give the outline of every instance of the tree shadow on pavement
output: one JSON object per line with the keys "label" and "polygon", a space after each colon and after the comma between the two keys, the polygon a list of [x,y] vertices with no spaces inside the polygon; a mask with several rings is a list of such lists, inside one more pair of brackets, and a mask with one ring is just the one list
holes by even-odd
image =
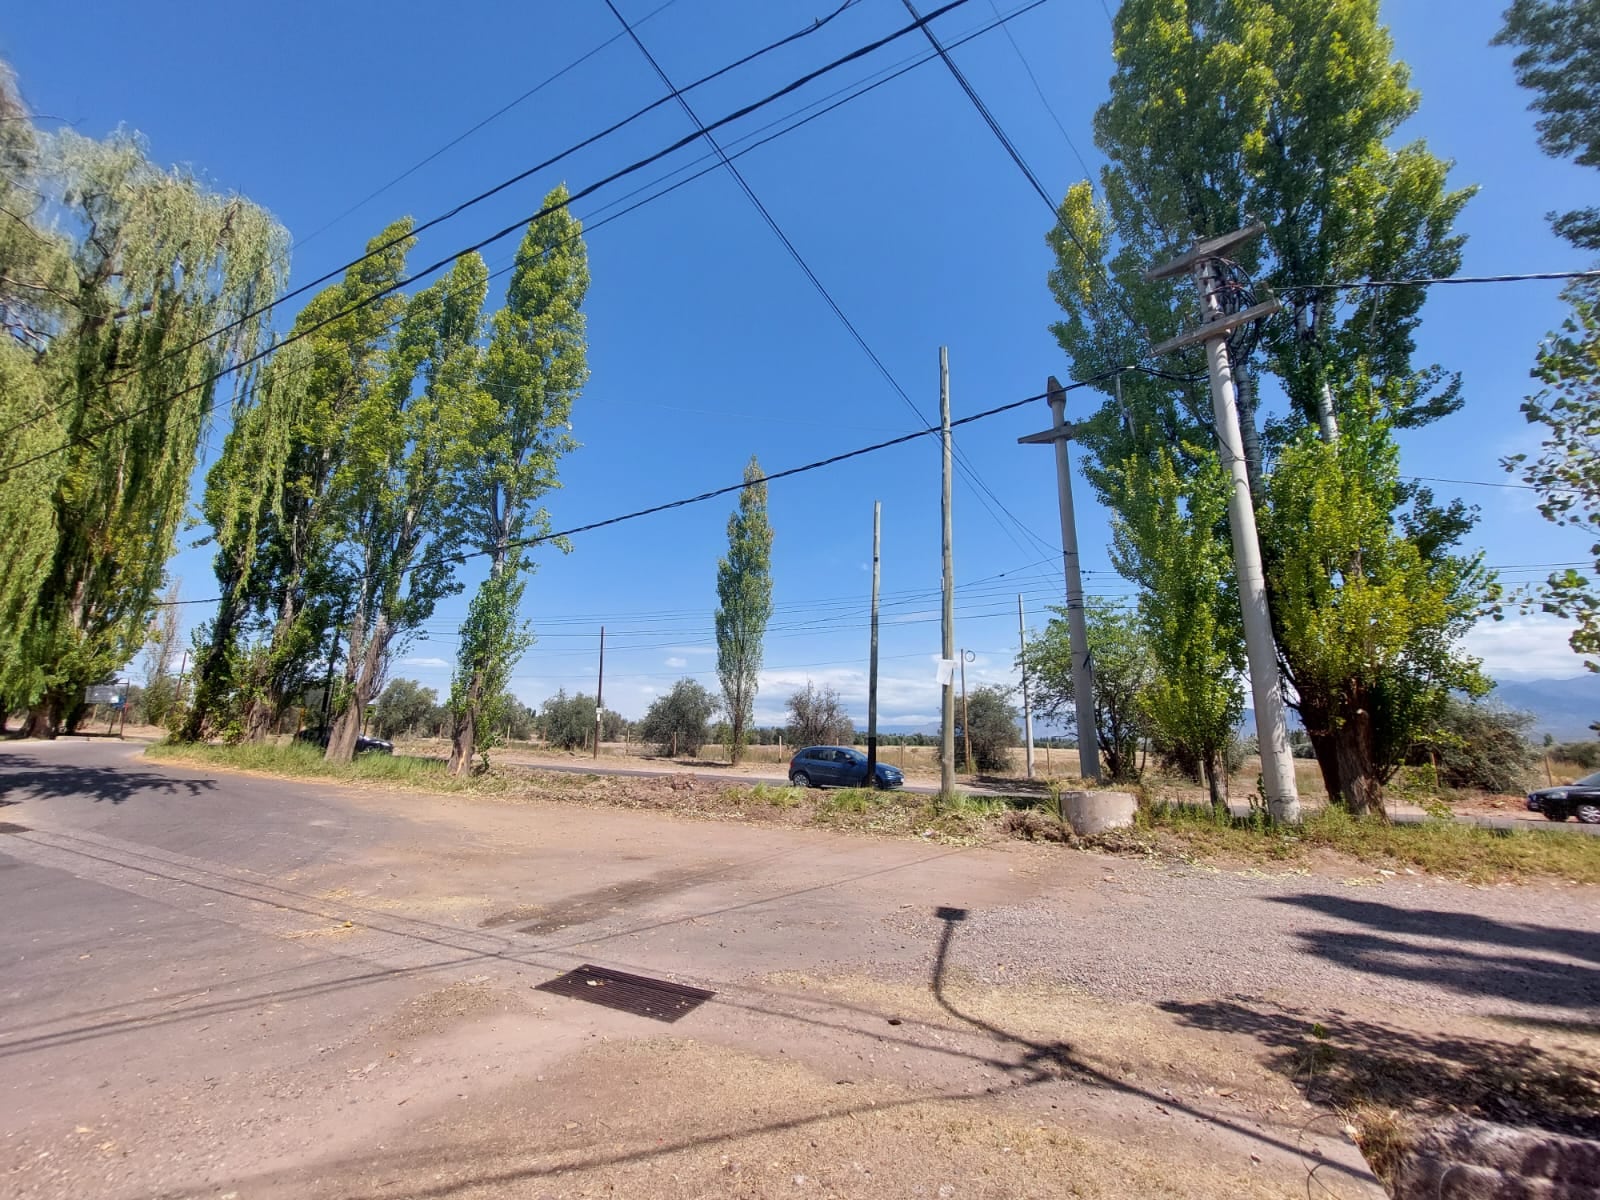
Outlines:
{"label": "tree shadow on pavement", "polygon": [[1600,1137],[1600,1079],[1591,1056],[1576,1048],[1568,1055],[1535,1047],[1526,1039],[1518,1043],[1458,1034],[1429,1034],[1332,1010],[1314,1011],[1255,998],[1237,997],[1225,1000],[1161,1003],[1157,1006],[1193,1028],[1249,1036],[1266,1048],[1268,1064],[1300,1085],[1309,1100],[1345,1109],[1365,1104],[1432,1117],[1457,1113],[1508,1124],[1532,1125],[1581,1137]]}
{"label": "tree shadow on pavement", "polygon": [[1590,1012],[1600,1008],[1600,968],[1586,964],[1600,964],[1600,932],[1544,925],[1503,922],[1468,913],[1415,909],[1333,895],[1311,893],[1270,899],[1334,918],[1344,924],[1300,931],[1297,935],[1305,951],[1363,975],[1384,976],[1427,984],[1475,997],[1492,997],[1531,1005]]}
{"label": "tree shadow on pavement", "polygon": [[0,803],[11,804],[30,798],[42,799],[84,797],[100,802],[120,804],[141,794],[189,795],[196,796],[215,789],[216,781],[209,779],[179,778],[132,768],[123,764],[113,766],[83,766],[0,752]]}

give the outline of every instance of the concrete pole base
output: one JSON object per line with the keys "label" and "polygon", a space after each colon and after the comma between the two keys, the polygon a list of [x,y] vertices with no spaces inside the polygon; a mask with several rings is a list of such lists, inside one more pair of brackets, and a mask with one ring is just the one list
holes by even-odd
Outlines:
{"label": "concrete pole base", "polygon": [[1136,797],[1130,793],[1113,791],[1071,791],[1062,793],[1063,816],[1077,836],[1091,836],[1111,829],[1132,827],[1137,806]]}

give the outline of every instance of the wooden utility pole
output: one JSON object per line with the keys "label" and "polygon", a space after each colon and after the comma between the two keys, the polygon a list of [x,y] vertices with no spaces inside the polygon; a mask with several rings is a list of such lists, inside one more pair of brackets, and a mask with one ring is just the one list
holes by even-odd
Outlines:
{"label": "wooden utility pole", "polygon": [[597,680],[596,715],[594,738],[594,758],[599,758],[600,744],[603,727],[603,685],[605,630],[603,624],[600,628],[599,647],[599,667]]}
{"label": "wooden utility pole", "polygon": [[942,458],[942,651],[941,676],[942,684],[941,707],[941,800],[947,804],[954,799],[954,744],[953,733],[954,705],[952,661],[955,655],[953,566],[952,557],[952,440],[950,418],[948,351],[943,345],[939,351],[940,403]]}
{"label": "wooden utility pole", "polygon": [[1075,709],[1081,777],[1098,783],[1101,779],[1100,760],[1095,722],[1093,667],[1087,639],[1086,616],[1071,483],[1071,471],[1068,443],[1075,431],[1065,420],[1066,391],[1053,375],[1047,379],[1047,399],[1052,415],[1051,429],[1019,438],[1019,444],[1053,444],[1058,482],[1058,498]]}
{"label": "wooden utility pole", "polygon": [[874,501],[871,596],[867,752],[867,787],[875,783],[878,752],[877,721],[877,692],[878,688],[881,502]]}
{"label": "wooden utility pole", "polygon": [[1019,634],[1021,685],[1025,733],[1026,777],[1032,781],[1035,771],[1033,729],[1027,670],[1025,659],[1026,649],[1026,641],[1023,596],[1019,592],[1018,600]]}
{"label": "wooden utility pole", "polygon": [[1300,809],[1265,582],[1227,339],[1229,331],[1279,311],[1276,299],[1228,315],[1222,305],[1221,259],[1230,249],[1265,232],[1265,225],[1258,225],[1197,243],[1190,251],[1144,275],[1148,282],[1190,272],[1199,292],[1203,324],[1154,348],[1158,355],[1204,341],[1212,387],[1215,432],[1222,464],[1229,474],[1231,485],[1228,507],[1267,808],[1275,822],[1299,823]]}

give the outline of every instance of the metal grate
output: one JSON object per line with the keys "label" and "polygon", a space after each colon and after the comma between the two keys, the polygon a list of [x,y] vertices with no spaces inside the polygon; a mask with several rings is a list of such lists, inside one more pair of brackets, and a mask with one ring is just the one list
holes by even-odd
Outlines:
{"label": "metal grate", "polygon": [[536,989],[667,1022],[675,1022],[715,995],[712,991],[672,982],[644,977],[586,964],[579,968],[539,985]]}

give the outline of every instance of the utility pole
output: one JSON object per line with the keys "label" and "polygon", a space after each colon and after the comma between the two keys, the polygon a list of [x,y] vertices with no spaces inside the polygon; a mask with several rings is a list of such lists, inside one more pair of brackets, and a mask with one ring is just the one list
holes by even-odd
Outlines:
{"label": "utility pole", "polygon": [[603,723],[603,685],[605,630],[603,624],[600,628],[599,653],[599,668],[597,680],[596,713],[594,744],[594,757],[598,760]]}
{"label": "utility pole", "polygon": [[1260,224],[1197,243],[1190,251],[1144,275],[1148,282],[1190,272],[1199,291],[1203,324],[1154,348],[1159,354],[1204,341],[1212,387],[1215,428],[1220,456],[1231,481],[1228,509],[1256,720],[1265,797],[1271,818],[1282,823],[1299,823],[1300,810],[1254,510],[1244,452],[1232,367],[1227,348],[1227,334],[1233,329],[1277,312],[1280,306],[1276,299],[1230,314],[1223,309],[1220,259],[1228,250],[1265,232]]}
{"label": "utility pole", "polygon": [[881,521],[881,502],[874,501],[871,600],[867,750],[867,787],[875,783],[878,747],[877,726],[877,703],[879,647],[880,549]]}
{"label": "utility pole", "polygon": [[1034,750],[1033,729],[1027,671],[1025,659],[1026,642],[1023,595],[1018,593],[1019,635],[1019,664],[1021,668],[1021,685],[1025,732],[1026,764],[1026,777],[1031,781],[1034,777]]}
{"label": "utility pole", "polygon": [[1066,391],[1053,375],[1047,379],[1047,399],[1052,415],[1052,427],[1048,430],[1018,438],[1019,444],[1050,444],[1054,445],[1058,484],[1058,502],[1061,533],[1075,709],[1081,777],[1097,783],[1101,781],[1100,759],[1095,722],[1093,666],[1087,640],[1086,617],[1071,482],[1071,470],[1068,443],[1076,430],[1065,421]]}
{"label": "utility pole", "polygon": [[941,346],[939,352],[940,402],[942,457],[942,574],[941,753],[941,801],[948,804],[954,798],[954,741],[953,736],[954,702],[951,660],[955,657],[953,565],[952,560],[952,445],[947,347]]}

